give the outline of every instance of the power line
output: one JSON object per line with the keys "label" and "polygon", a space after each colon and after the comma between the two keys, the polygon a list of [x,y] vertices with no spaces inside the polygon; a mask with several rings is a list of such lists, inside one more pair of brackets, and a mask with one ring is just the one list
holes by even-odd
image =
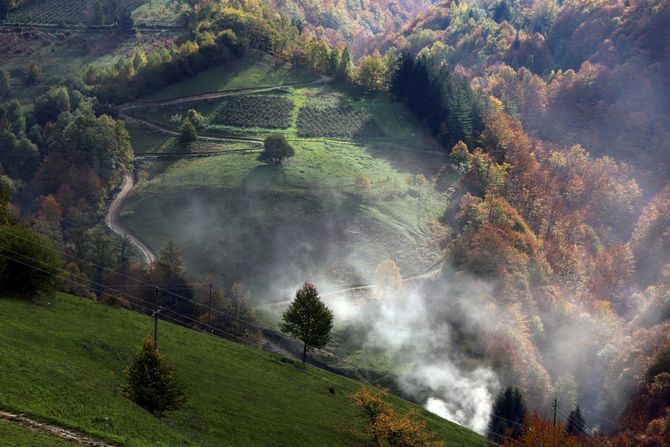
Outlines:
{"label": "power line", "polygon": [[[591,433],[588,431],[595,431],[585,424],[583,428],[588,430],[581,430],[581,434],[588,440],[593,444],[595,444],[600,447],[609,447],[603,442],[598,439]],[[575,426],[570,420],[570,416],[565,410],[561,409],[560,411],[562,416],[566,418],[566,425],[575,429],[579,430],[579,427]]]}
{"label": "power line", "polygon": [[[170,321],[193,330],[199,330],[198,326],[202,327],[202,323],[187,316],[168,309],[163,309],[183,319],[189,320],[196,323],[196,325],[189,324],[175,317],[163,314],[163,317]],[[14,261],[25,266],[50,275],[58,277],[57,273],[43,269],[7,255],[0,253],[0,257]],[[485,442],[494,447],[496,444],[482,437],[478,436],[473,432],[468,431],[465,427],[459,426],[459,430],[462,435],[475,439],[479,442]],[[315,374],[307,369],[301,370],[309,375],[332,384],[346,389],[351,392],[355,392],[356,390],[322,376]],[[226,334],[235,337],[245,342],[247,341],[238,335],[220,329],[205,325],[211,329],[214,334],[217,332]],[[137,304],[136,299],[146,304],[147,301],[128,295],[131,300],[136,301],[132,303],[150,312],[150,308],[141,304]],[[427,422],[432,422],[424,414],[416,413],[416,415]],[[268,359],[283,366],[287,365],[270,356]],[[117,297],[107,292],[101,291],[101,294],[115,298]],[[386,402],[392,407],[402,412],[402,409],[397,408],[392,402]],[[73,280],[69,280],[73,283],[84,287],[84,285]],[[56,268],[55,270],[66,272],[65,270]],[[342,380],[350,380],[345,377],[341,377]],[[491,433],[500,436],[498,433]]]}
{"label": "power line", "polygon": [[[155,285],[131,276],[121,273],[100,265],[67,253],[62,253],[55,249],[39,244],[35,241],[12,234],[13,237],[32,243],[40,247],[72,258],[109,272],[152,288],[156,288]],[[268,330],[249,320],[244,319],[239,316],[214,308],[211,310],[217,314],[226,316],[248,325],[261,331]],[[192,303],[200,307],[206,307],[206,305],[195,300],[173,292],[164,288],[158,287],[159,290],[179,299]],[[96,285],[114,290],[120,293],[124,293],[109,286],[91,280],[91,283]],[[310,347],[310,350],[326,355],[330,355],[330,353],[317,348]],[[18,252],[12,252],[16,254],[46,265],[45,263]],[[285,334],[281,334],[286,338],[301,343],[303,342]],[[66,271],[61,269],[64,273],[70,273]],[[4,249],[11,252],[10,249]]]}

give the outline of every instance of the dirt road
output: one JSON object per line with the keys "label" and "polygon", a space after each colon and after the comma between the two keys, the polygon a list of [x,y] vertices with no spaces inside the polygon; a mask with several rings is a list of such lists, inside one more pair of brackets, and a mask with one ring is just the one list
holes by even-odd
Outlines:
{"label": "dirt road", "polygon": [[113,444],[109,444],[58,426],[48,423],[32,419],[24,415],[11,412],[10,411],[0,410],[0,419],[4,420],[10,423],[22,426],[34,431],[40,432],[66,440],[78,443],[79,444],[92,447],[113,447]]}
{"label": "dirt road", "polygon": [[264,92],[270,91],[285,87],[296,87],[322,84],[332,82],[331,78],[322,75],[320,78],[314,81],[295,83],[289,83],[278,85],[264,87],[244,88],[218,91],[163,100],[158,100],[154,101],[148,100],[140,100],[124,104],[119,108],[123,111],[125,111],[140,107],[153,106],[151,107],[162,106],[167,106],[220,98],[230,96],[240,95]]}
{"label": "dirt road", "polygon": [[119,220],[119,215],[123,202],[134,186],[134,180],[133,176],[125,173],[122,188],[112,202],[105,218],[105,223],[113,232],[122,237],[127,236],[131,242],[143,255],[147,264],[151,264],[156,258],[153,251],[130,231],[123,227]]}
{"label": "dirt road", "polygon": [[[173,136],[178,136],[179,132],[173,130],[162,126],[151,121],[123,114],[119,116],[128,123],[141,125],[151,130]],[[247,138],[225,137],[215,137],[198,135],[197,139],[202,141],[217,142],[239,142],[259,145],[263,145],[263,141],[259,139]]]}

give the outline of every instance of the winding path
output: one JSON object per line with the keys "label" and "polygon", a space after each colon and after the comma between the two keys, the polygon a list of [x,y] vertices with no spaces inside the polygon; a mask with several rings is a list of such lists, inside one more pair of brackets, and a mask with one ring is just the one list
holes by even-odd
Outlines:
{"label": "winding path", "polygon": [[[173,130],[155,123],[151,121],[123,114],[119,116],[128,123],[140,125],[154,131],[173,136],[178,136],[179,132]],[[217,142],[240,142],[259,145],[263,145],[263,141],[259,139],[236,137],[218,137],[198,135],[197,139],[202,141]]]}
{"label": "winding path", "polygon": [[24,415],[0,409],[0,419],[10,423],[22,426],[34,431],[43,433],[69,441],[83,445],[93,447],[115,447],[113,445],[76,432],[53,424],[40,421],[30,418]]}
{"label": "winding path", "polygon": [[106,225],[115,233],[121,237],[127,237],[130,241],[142,254],[147,264],[148,265],[155,261],[156,257],[155,253],[143,242],[131,232],[122,225],[119,220],[119,215],[123,202],[134,186],[134,179],[131,174],[125,173],[123,183],[121,189],[113,200],[108,210],[105,220]]}

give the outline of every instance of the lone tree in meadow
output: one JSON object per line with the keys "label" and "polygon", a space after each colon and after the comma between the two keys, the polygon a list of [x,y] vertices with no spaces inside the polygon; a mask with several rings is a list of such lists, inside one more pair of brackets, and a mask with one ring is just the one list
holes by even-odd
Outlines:
{"label": "lone tree in meadow", "polygon": [[127,397],[144,409],[159,417],[163,412],[180,408],[187,400],[183,384],[177,377],[169,359],[159,351],[154,348],[152,339],[148,336],[144,341],[141,349],[131,361],[125,372],[127,383],[125,390]]}
{"label": "lone tree in meadow", "polygon": [[294,300],[283,314],[283,321],[281,325],[281,331],[301,340],[304,344],[302,362],[305,363],[308,349],[313,348],[320,349],[326,346],[331,339],[331,333],[333,326],[333,313],[320,299],[315,286],[309,283],[305,283],[303,287],[296,292],[296,296]]}
{"label": "lone tree in meadow", "polygon": [[283,160],[294,156],[294,150],[283,134],[271,134],[266,137],[264,141],[264,151],[258,156],[258,161],[273,165],[277,165],[281,164]]}

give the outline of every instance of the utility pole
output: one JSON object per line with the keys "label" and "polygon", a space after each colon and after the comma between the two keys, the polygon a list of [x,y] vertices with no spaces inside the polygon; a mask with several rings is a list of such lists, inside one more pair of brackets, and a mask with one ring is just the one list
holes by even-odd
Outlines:
{"label": "utility pole", "polygon": [[158,351],[158,345],[157,341],[158,333],[158,316],[160,311],[159,304],[159,291],[157,287],[155,290],[155,308],[153,313],[154,321],[154,329],[153,344],[154,350]]}
{"label": "utility pole", "polygon": [[553,425],[556,426],[556,422],[558,405],[558,400],[559,399],[555,398],[553,404]]}
{"label": "utility pole", "polygon": [[209,287],[209,293],[208,312],[207,325],[210,326],[211,319],[211,315],[212,297],[212,284],[210,284]]}

